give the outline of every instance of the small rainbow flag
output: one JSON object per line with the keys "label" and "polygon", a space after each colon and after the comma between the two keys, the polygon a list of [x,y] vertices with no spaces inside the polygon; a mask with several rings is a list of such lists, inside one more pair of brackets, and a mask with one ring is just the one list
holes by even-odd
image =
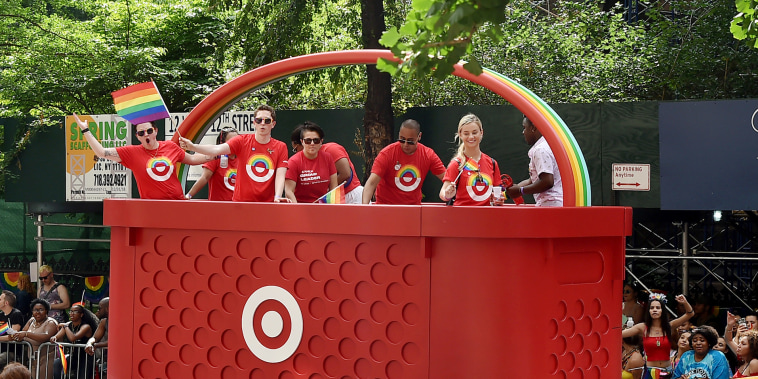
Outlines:
{"label": "small rainbow flag", "polygon": [[479,167],[477,163],[471,159],[469,158],[463,167],[463,170],[474,171],[478,172],[479,171]]}
{"label": "small rainbow flag", "polygon": [[91,302],[92,303],[96,303],[108,296],[109,289],[109,285],[108,278],[104,276],[95,276],[91,277],[85,277],[85,289],[83,298]]}
{"label": "small rainbow flag", "polygon": [[57,344],[58,352],[60,356],[62,367],[63,372],[64,376],[67,373],[68,369],[68,364],[67,359],[65,355],[63,346],[61,344]]}
{"label": "small rainbow flag", "polygon": [[10,328],[9,324],[7,323],[2,323],[2,325],[0,325],[0,336],[5,335],[8,331]]}
{"label": "small rainbow flag", "polygon": [[321,197],[314,202],[315,203],[338,204],[345,204],[345,195],[344,186],[346,182],[342,182],[340,185],[331,190]]}
{"label": "small rainbow flag", "polygon": [[170,117],[168,110],[154,82],[151,81],[130,86],[112,93],[117,114],[133,124],[148,122]]}

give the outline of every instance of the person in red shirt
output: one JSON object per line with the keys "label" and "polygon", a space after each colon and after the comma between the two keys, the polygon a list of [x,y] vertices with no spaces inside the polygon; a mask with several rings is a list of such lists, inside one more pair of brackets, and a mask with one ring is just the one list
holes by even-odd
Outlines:
{"label": "person in red shirt", "polygon": [[[208,200],[215,201],[231,201],[233,196],[237,174],[237,160],[235,155],[224,156],[219,159],[203,164],[203,174],[195,183],[185,196],[188,200],[194,197],[207,183],[209,188],[208,193]],[[233,127],[222,128],[216,140],[217,145],[224,143],[239,135],[239,132]]]}
{"label": "person in red shirt", "polygon": [[364,188],[361,184],[358,178],[353,164],[345,148],[337,143],[330,142],[322,144],[321,151],[329,153],[332,157],[337,171],[337,179],[338,183],[345,182],[345,200],[347,204],[360,204]]}
{"label": "person in red shirt", "polygon": [[[337,143],[330,142],[322,144],[320,151],[329,153],[332,157],[337,171],[337,179],[338,185],[345,181],[345,198],[346,204],[360,204],[364,187],[361,184],[358,178],[353,164],[345,148]],[[304,149],[300,140],[300,129],[296,127],[291,136],[292,151],[296,153]]]}
{"label": "person in red shirt", "polygon": [[198,154],[191,155],[185,153],[174,141],[157,141],[157,129],[153,121],[135,125],[135,129],[140,145],[135,145],[112,148],[104,148],[95,136],[90,132],[87,123],[74,114],[77,123],[96,156],[120,163],[133,172],[136,180],[140,197],[146,199],[185,200],[183,189],[175,171],[175,163],[180,162],[192,165],[200,164],[211,161],[215,157]]}
{"label": "person in red shirt", "polygon": [[195,144],[183,137],[179,138],[182,148],[210,155],[217,155],[232,154],[237,156],[239,170],[232,201],[261,202],[289,202],[282,196],[284,189],[284,183],[288,162],[287,148],[284,143],[271,137],[271,131],[276,125],[276,114],[273,108],[267,105],[261,105],[256,110],[254,116],[255,134],[240,135],[226,143],[218,145],[203,145]]}
{"label": "person in red shirt", "polygon": [[369,177],[364,188],[362,204],[369,204],[376,191],[376,204],[420,205],[422,198],[422,185],[429,171],[442,181],[446,169],[437,154],[430,148],[420,144],[421,135],[420,124],[411,118],[401,124],[398,141],[387,146],[381,151],[375,160]]}
{"label": "person in red shirt", "polygon": [[454,199],[454,205],[463,205],[476,206],[491,205],[491,199],[496,206],[503,204],[504,198],[502,197],[492,200],[492,186],[502,186],[501,174],[496,161],[481,151],[480,146],[483,136],[483,128],[480,120],[475,114],[466,114],[459,122],[456,138],[459,144],[457,153],[448,166],[443,179],[443,184],[439,195],[441,199],[449,203]]}
{"label": "person in red shirt", "polygon": [[312,203],[329,191],[337,187],[337,171],[330,154],[321,150],[324,134],[323,130],[317,124],[307,121],[294,129],[300,131],[300,143],[304,148],[289,159],[285,182],[285,195],[292,203]]}

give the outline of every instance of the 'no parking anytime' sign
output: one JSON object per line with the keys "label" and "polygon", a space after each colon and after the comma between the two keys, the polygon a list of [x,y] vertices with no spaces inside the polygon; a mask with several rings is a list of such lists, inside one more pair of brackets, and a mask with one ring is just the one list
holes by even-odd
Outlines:
{"label": "'no parking anytime' sign", "polygon": [[612,166],[612,190],[639,191],[650,191],[650,164],[645,164],[614,163]]}

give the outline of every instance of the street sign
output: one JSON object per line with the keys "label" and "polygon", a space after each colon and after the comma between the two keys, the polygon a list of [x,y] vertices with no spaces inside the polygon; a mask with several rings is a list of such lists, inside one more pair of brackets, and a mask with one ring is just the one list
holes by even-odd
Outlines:
{"label": "street sign", "polygon": [[650,191],[650,164],[645,164],[614,163],[612,166],[612,190],[637,191]]}

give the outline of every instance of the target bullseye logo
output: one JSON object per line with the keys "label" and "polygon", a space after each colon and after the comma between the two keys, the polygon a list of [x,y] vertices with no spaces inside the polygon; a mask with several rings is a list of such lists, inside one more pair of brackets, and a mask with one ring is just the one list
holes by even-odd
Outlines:
{"label": "target bullseye logo", "polygon": [[[297,349],[301,341],[303,333],[303,322],[302,313],[295,298],[283,288],[276,286],[267,286],[257,289],[248,299],[242,312],[242,326],[243,336],[248,347],[255,356],[268,363],[277,363],[288,359]],[[289,333],[285,342],[278,347],[272,348],[265,346],[260,339],[279,337],[281,333],[285,331],[285,318],[280,311],[274,310],[266,311],[260,319],[258,325],[254,325],[256,312],[261,305],[269,300],[281,304],[286,311],[289,328]],[[256,329],[261,330],[264,336],[256,335]]]}

